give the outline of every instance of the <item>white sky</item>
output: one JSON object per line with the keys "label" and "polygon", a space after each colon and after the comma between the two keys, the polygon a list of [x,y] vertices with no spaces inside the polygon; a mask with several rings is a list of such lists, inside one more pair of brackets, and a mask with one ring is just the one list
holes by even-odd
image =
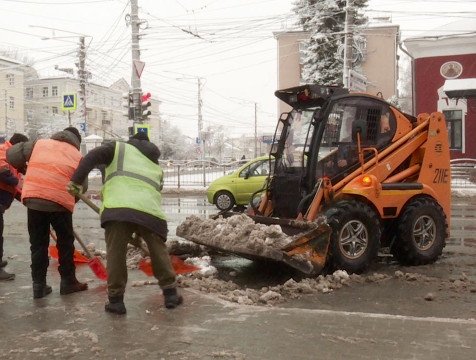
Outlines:
{"label": "white sky", "polygon": [[[271,33],[293,26],[292,0],[139,0],[141,18],[148,21],[149,28],[143,31],[141,60],[147,62],[141,78],[143,91],[162,101],[161,110],[163,118],[178,126],[186,135],[197,136],[197,77],[202,79],[203,120],[205,127],[212,125],[224,125],[226,135],[254,132],[254,102],[258,104],[258,132],[273,133],[277,118],[277,103],[274,93],[277,87],[276,72],[276,41]],[[123,19],[131,10],[127,0],[0,0],[0,49],[17,49],[35,60],[35,68],[44,76],[52,75],[53,66],[74,67],[79,34],[88,35],[87,69],[95,75],[94,81],[108,86],[121,77],[130,82],[131,72],[131,57],[130,53],[131,31]],[[452,21],[449,15],[476,20],[476,1],[370,0],[368,16],[390,15],[394,23],[401,24],[404,38]],[[64,38],[54,40],[41,40],[52,36]],[[71,32],[53,31],[42,27],[53,28]]]}

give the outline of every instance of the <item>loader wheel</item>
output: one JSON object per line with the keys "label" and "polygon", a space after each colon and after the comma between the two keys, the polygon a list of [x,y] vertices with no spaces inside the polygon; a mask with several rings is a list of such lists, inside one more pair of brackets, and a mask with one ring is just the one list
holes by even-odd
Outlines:
{"label": "loader wheel", "polygon": [[230,192],[226,191],[220,191],[215,195],[214,202],[215,204],[218,209],[222,211],[227,211],[231,209],[234,205],[235,201],[233,196]]}
{"label": "loader wheel", "polygon": [[448,224],[446,215],[441,206],[434,199],[421,197],[410,200],[401,213],[399,218],[395,243],[391,250],[397,260],[404,265],[420,265],[432,263],[437,260],[446,244],[446,239],[448,235]]}
{"label": "loader wheel", "polygon": [[365,270],[370,263],[377,257],[378,248],[381,234],[379,218],[373,209],[363,203],[355,201],[344,201],[336,204],[336,206],[326,211],[327,221],[332,229],[331,240],[329,250],[329,258],[332,269],[341,269],[351,273],[359,273]]}

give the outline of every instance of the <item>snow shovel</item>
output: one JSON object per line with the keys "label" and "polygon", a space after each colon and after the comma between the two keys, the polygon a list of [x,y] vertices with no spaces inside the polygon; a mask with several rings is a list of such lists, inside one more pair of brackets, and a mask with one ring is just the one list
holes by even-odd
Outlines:
{"label": "snow shovel", "polygon": [[73,233],[76,239],[79,243],[85,252],[89,260],[88,259],[88,264],[94,273],[99,279],[107,281],[107,273],[106,269],[101,260],[99,257],[94,257],[87,248],[84,243],[76,232],[73,229]]}
{"label": "snow shovel", "polygon": [[[152,266],[150,255],[148,248],[142,243],[142,239],[135,233],[131,243],[135,246],[139,248],[144,251],[147,257],[143,258],[139,261],[139,269],[149,276],[154,276]],[[201,270],[200,268],[192,265],[187,264],[181,259],[177,255],[169,254],[171,261],[175,274],[180,274],[189,273],[194,271]]]}
{"label": "snow shovel", "polygon": [[[150,254],[148,250],[142,243],[141,239],[135,237],[131,243],[135,246],[139,248],[145,252],[148,258],[141,259],[139,263],[139,269],[149,276],[153,276],[152,265],[151,266]],[[192,272],[201,269],[187,264],[177,256],[173,255],[170,255],[172,265],[176,274],[182,274]],[[78,197],[90,207],[97,213],[99,214],[100,210],[98,206],[97,206],[83,194],[79,194]]]}
{"label": "snow shovel", "polygon": [[[83,255],[76,248],[74,251],[74,259],[73,257],[74,262],[81,263],[88,263],[89,259]],[[49,248],[49,253],[51,257],[55,259],[59,259],[58,249],[57,249],[56,245],[50,245]],[[55,234],[50,230],[50,235],[57,244],[57,238]]]}

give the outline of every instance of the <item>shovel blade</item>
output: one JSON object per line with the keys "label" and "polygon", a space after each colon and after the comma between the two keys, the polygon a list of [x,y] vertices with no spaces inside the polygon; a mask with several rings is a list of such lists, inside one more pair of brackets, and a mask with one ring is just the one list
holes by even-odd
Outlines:
{"label": "shovel blade", "polygon": [[94,273],[99,279],[107,281],[107,272],[105,267],[102,262],[98,257],[95,257],[88,261],[89,268],[90,267]]}
{"label": "shovel blade", "polygon": [[[200,268],[190,265],[186,264],[182,259],[175,255],[170,255],[171,262],[175,273],[180,274],[189,273],[195,271],[200,270]],[[149,276],[154,276],[153,273],[151,261],[150,257],[146,257],[139,261],[139,269]]]}
{"label": "shovel blade", "polygon": [[[89,261],[89,259],[83,255],[77,250],[75,250],[74,253],[74,259],[73,257],[74,262],[79,263],[88,263]],[[56,245],[49,245],[49,253],[51,257],[55,259],[59,259],[59,256],[58,251]]]}
{"label": "shovel blade", "polygon": [[[262,260],[279,262],[296,269],[306,274],[314,275],[320,273],[323,269],[326,262],[329,246],[331,231],[329,224],[320,224],[312,222],[299,221],[291,219],[284,219],[261,216],[248,215],[256,224],[260,224],[268,226],[273,225],[279,225],[283,233],[288,236],[289,243],[283,247],[270,247],[264,248],[260,246],[254,248],[246,239],[241,242],[228,242],[221,245],[212,239],[207,227],[204,225],[204,232],[200,234],[201,226],[184,228],[180,232],[177,228],[177,235],[195,243],[206,246],[217,251],[235,255],[252,260]],[[219,214],[224,218],[228,218],[234,216],[243,216],[241,214],[229,212]]]}

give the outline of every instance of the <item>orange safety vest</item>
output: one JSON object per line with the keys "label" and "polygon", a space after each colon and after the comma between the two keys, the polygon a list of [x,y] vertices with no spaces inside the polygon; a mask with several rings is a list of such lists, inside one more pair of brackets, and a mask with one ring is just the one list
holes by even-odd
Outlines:
{"label": "orange safety vest", "polygon": [[[12,174],[18,178],[20,180],[22,179],[22,175],[13,167],[7,163],[6,158],[6,153],[7,149],[11,147],[13,145],[8,141],[3,144],[0,144],[0,169],[8,168]],[[0,182],[0,189],[7,191],[11,193],[15,196],[17,192],[17,191],[16,187],[10,186],[7,185],[2,182]]]}
{"label": "orange safety vest", "polygon": [[35,145],[28,164],[22,191],[22,203],[27,198],[38,198],[48,200],[59,204],[73,213],[75,203],[75,197],[67,192],[66,186],[69,182],[71,177],[78,166],[82,156],[75,146],[66,142],[50,139],[45,140],[38,140]]}

